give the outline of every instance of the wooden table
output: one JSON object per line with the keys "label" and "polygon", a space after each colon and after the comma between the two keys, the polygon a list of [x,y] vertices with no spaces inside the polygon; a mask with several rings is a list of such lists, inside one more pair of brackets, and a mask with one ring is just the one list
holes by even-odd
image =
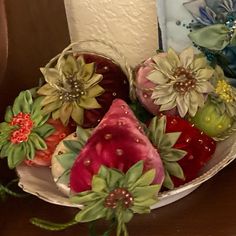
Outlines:
{"label": "wooden table", "polygon": [[[63,2],[63,0],[0,0],[0,24],[1,28],[0,43],[0,117],[2,118],[6,105],[11,103],[18,92],[23,89],[37,85],[37,79],[40,75],[38,68],[43,65],[52,57],[62,50],[69,42],[69,37]],[[137,215],[128,226],[129,230],[131,236],[221,236],[236,236],[236,161],[230,165],[187,197],[172,204],[153,211],[148,215]],[[62,232],[48,232],[35,227],[29,223],[29,219],[36,216],[45,219],[57,222],[66,222],[72,219],[77,210],[75,209],[58,206],[47,203],[30,195],[28,198],[18,199],[10,198],[5,202],[0,203],[0,236],[79,236],[88,235],[87,227],[84,223],[73,227]],[[0,161],[0,180],[7,182],[15,175],[6,168],[6,162]],[[97,230],[102,231],[107,225],[103,222],[99,222]],[[4,8],[4,2],[6,9],[6,18]]]}
{"label": "wooden table", "polygon": [[[210,236],[236,236],[236,188],[235,184],[236,170],[236,162],[234,162],[227,167],[210,180],[205,183],[192,193],[186,197],[174,203],[152,211],[152,213],[147,215],[136,215],[133,220],[129,223],[128,228],[131,236]],[[87,224],[79,224],[61,232],[50,232],[37,228],[29,223],[29,219],[35,216],[44,219],[50,220],[59,223],[64,223],[72,219],[77,211],[77,209],[58,206],[47,203],[33,196],[27,198],[19,199],[13,198],[9,198],[6,202],[0,203],[0,235],[3,236],[77,236],[84,236],[88,235]],[[101,232],[108,226],[103,222],[98,222],[98,231]]]}

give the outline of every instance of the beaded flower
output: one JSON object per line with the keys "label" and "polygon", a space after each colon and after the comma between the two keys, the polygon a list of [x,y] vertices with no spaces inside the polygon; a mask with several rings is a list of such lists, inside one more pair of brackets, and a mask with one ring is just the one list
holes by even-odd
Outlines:
{"label": "beaded flower", "polygon": [[82,56],[76,58],[72,55],[69,55],[65,58],[60,58],[57,63],[55,67],[51,68],[45,67],[41,69],[41,73],[42,72],[47,83],[38,90],[38,94],[44,96],[42,103],[44,113],[47,114],[53,113],[52,114],[53,119],[60,119],[63,124],[66,125],[68,124],[70,117],[78,124],[81,125],[83,124],[84,116],[84,109],[92,109],[101,108],[100,104],[97,102],[96,97],[101,95],[105,90],[97,84],[102,80],[102,75],[95,73],[95,64],[93,63],[86,64]]}
{"label": "beaded flower", "polygon": [[173,49],[169,49],[165,56],[157,54],[157,55],[153,57],[154,65],[154,70],[146,77],[156,85],[152,93],[151,97],[156,105],[160,105],[160,111],[165,111],[177,108],[179,115],[183,118],[187,113],[191,116],[195,115],[199,107],[203,107],[205,100],[205,95],[213,91],[213,87],[209,81],[210,81],[215,71],[208,64],[206,58],[202,55],[195,55],[193,48],[187,48],[178,55]]}
{"label": "beaded flower", "polygon": [[75,221],[80,222],[87,222],[94,221],[101,218],[105,218],[107,220],[115,220],[117,225],[117,230],[116,235],[119,236],[122,234],[127,236],[128,234],[125,224],[129,222],[132,218],[134,213],[142,214],[150,212],[150,207],[157,202],[157,194],[160,188],[160,185],[151,185],[155,177],[155,170],[150,170],[143,174],[143,161],[140,161],[132,166],[125,174],[116,169],[113,169],[102,166],[99,171],[98,174],[93,176],[92,185],[92,189],[88,191],[82,192],[76,195],[71,198],[72,202],[83,205],[84,207],[75,217]]}
{"label": "beaded flower", "polygon": [[28,90],[21,92],[14,102],[13,106],[8,106],[5,116],[5,122],[0,123],[0,157],[8,157],[8,165],[10,169],[14,168],[18,165],[25,159],[31,160],[34,158],[36,150],[43,150],[47,148],[47,146],[44,139],[50,135],[54,132],[54,127],[46,123],[49,117],[42,115],[41,108],[40,104],[43,98],[37,98],[33,100],[30,90]]}

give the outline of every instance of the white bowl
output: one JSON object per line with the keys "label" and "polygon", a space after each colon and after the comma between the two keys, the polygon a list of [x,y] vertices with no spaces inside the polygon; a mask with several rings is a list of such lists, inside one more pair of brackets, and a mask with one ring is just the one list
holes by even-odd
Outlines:
{"label": "white bowl", "polygon": [[[159,202],[151,207],[154,209],[171,203],[182,198],[192,192],[204,182],[211,178],[230,163],[236,158],[236,132],[228,139],[218,143],[217,146],[216,151],[213,157],[205,166],[200,173],[199,177],[188,183],[172,190],[160,193],[159,194]],[[57,187],[52,177],[50,168],[46,167],[30,167],[23,164],[16,168],[17,173],[19,177],[19,185],[24,191],[34,195],[47,202],[64,206],[75,207],[81,208],[81,205],[72,204],[67,197],[60,192]]]}

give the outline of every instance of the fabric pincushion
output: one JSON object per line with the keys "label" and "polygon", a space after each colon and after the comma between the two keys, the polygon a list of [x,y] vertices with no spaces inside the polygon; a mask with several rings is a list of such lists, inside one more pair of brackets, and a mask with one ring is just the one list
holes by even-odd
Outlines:
{"label": "fabric pincushion", "polygon": [[144,160],[144,171],[155,168],[156,172],[154,183],[162,184],[164,173],[162,163],[159,155],[146,136],[139,122],[135,117],[132,112],[124,101],[116,99],[112,104],[109,110],[101,122],[96,128],[77,158],[71,170],[70,181],[70,186],[73,192],[80,192],[91,189],[91,181],[93,176],[98,173],[99,168],[103,165],[110,168],[116,168],[125,173],[129,168],[140,160]]}
{"label": "fabric pincushion", "polygon": [[[129,81],[120,66],[111,59],[101,55],[93,53],[68,53],[65,50],[60,56],[53,59],[43,68],[41,70],[47,83],[38,90],[38,94],[44,97],[42,104],[44,114],[51,114],[53,119],[60,119],[64,125],[67,125],[71,118],[77,125],[87,128],[96,126],[109,108],[114,98],[121,98],[127,101],[129,100]],[[57,61],[55,66],[55,61]]]}
{"label": "fabric pincushion", "polygon": [[48,116],[43,116],[41,109],[41,105],[42,98],[40,97],[34,98],[29,90],[21,92],[14,102],[13,106],[8,106],[5,116],[5,122],[0,123],[0,142],[1,156],[2,158],[7,157],[9,168],[14,168],[24,161],[29,165],[49,166],[51,163],[51,156],[57,144],[74,129],[69,126],[65,128],[59,120],[52,121]]}

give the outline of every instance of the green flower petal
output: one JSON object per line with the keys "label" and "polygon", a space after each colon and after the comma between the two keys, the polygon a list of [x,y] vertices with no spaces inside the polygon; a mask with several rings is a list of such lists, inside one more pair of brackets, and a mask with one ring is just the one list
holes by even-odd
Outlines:
{"label": "green flower petal", "polygon": [[[136,187],[132,192],[134,199],[135,205],[145,206],[149,206],[150,205],[145,205],[149,203],[147,202],[145,203],[146,200],[150,200],[151,203],[152,201],[151,205],[155,203],[156,203],[157,199],[157,195],[159,190],[160,190],[160,185],[150,185],[152,186]],[[156,202],[153,202],[154,201]]]}
{"label": "green flower petal", "polygon": [[72,76],[76,74],[78,72],[77,61],[74,56],[70,55],[68,55],[68,56],[64,62],[61,68],[62,71],[65,76]]}
{"label": "green flower petal", "polygon": [[78,222],[88,222],[100,219],[101,218],[105,217],[108,210],[105,208],[104,207],[104,200],[99,200],[101,201],[97,201],[96,203],[84,208],[75,216],[75,220]]}
{"label": "green flower petal", "polygon": [[183,171],[179,164],[176,162],[164,162],[164,165],[169,174],[176,177],[181,179],[184,180],[185,178]]}
{"label": "green flower petal", "polygon": [[106,91],[101,87],[102,86],[96,85],[91,88],[87,90],[86,95],[86,96],[91,98],[99,96]]}
{"label": "green flower petal", "polygon": [[29,139],[33,144],[35,148],[35,149],[40,150],[44,150],[48,147],[47,146],[45,142],[37,133],[33,132],[32,132],[29,137]]}
{"label": "green flower petal", "polygon": [[162,84],[160,85],[167,83],[168,81],[168,80],[161,72],[157,70],[153,70],[147,77],[147,79],[154,83],[155,84]]}
{"label": "green flower petal", "polygon": [[166,169],[165,171],[165,178],[163,182],[163,186],[167,188],[168,189],[173,189],[174,188],[174,184],[170,176],[170,175]]}
{"label": "green flower petal", "polygon": [[0,155],[1,158],[7,157],[8,153],[8,149],[11,143],[10,142],[6,142],[6,143],[2,145],[2,148],[0,145],[1,150]]}
{"label": "green flower petal", "polygon": [[151,210],[150,207],[146,207],[134,205],[134,207],[133,205],[130,209],[135,213],[142,214],[150,213]]}
{"label": "green flower petal", "polygon": [[190,47],[181,52],[179,56],[181,64],[182,64],[184,68],[188,68],[192,63],[194,60],[194,51],[192,47]]}
{"label": "green flower petal", "polygon": [[125,178],[124,177],[124,174],[119,171],[115,169],[109,169],[108,173],[109,173],[107,177],[107,184],[110,189],[115,188],[113,187],[118,187],[117,185],[120,183],[121,179]]}
{"label": "green flower petal", "polygon": [[19,144],[11,144],[9,147],[8,156],[7,161],[8,159],[8,167],[11,169],[15,168],[17,166],[24,160],[26,156],[25,147],[23,143]]}
{"label": "green flower petal", "polygon": [[90,191],[86,191],[79,194],[71,197],[70,200],[72,203],[79,204],[84,204],[88,205],[92,203],[92,202],[96,202],[95,203],[100,199],[101,199],[101,196],[98,194],[89,190]]}
{"label": "green flower petal", "polygon": [[40,136],[40,137],[45,138],[46,138],[52,134],[55,130],[55,129],[52,125],[48,124],[45,124],[39,127],[34,128],[34,130],[32,130]]}
{"label": "green flower petal", "polygon": [[92,191],[99,193],[102,192],[106,192],[108,191],[107,186],[107,185],[106,181],[102,178],[98,176],[93,176],[92,183]]}
{"label": "green flower petal", "polygon": [[45,96],[49,95],[50,96],[56,94],[57,94],[57,92],[55,88],[53,88],[50,84],[46,84],[44,85],[40,88],[39,88],[37,92],[39,95],[43,95]]}
{"label": "green flower petal", "polygon": [[29,160],[33,160],[35,156],[35,148],[33,142],[30,140],[29,139],[27,143],[26,144],[26,148],[27,152],[26,156],[27,154],[26,158]]}
{"label": "green flower petal", "polygon": [[61,107],[62,105],[62,101],[60,100],[55,101],[57,102],[51,103],[45,106],[42,110],[42,111],[44,114],[48,114],[55,111]]}
{"label": "green flower petal", "polygon": [[78,103],[79,103],[79,106],[85,109],[94,109],[101,108],[101,106],[97,101],[95,98],[91,98],[86,96],[82,96]]}
{"label": "green flower petal", "polygon": [[[60,75],[58,71],[59,70],[57,70],[53,68],[40,68],[40,70],[44,76],[45,80],[50,84],[58,84],[58,81],[62,80],[61,79]],[[38,91],[41,95],[40,91],[41,90]]]}
{"label": "green flower petal", "polygon": [[94,74],[94,76],[89,79],[89,80],[84,83],[85,89],[88,89],[95,86],[96,85],[103,79],[103,76],[100,74]]}
{"label": "green flower petal", "polygon": [[135,188],[138,187],[142,187],[149,186],[153,181],[154,180],[156,171],[153,169],[148,171],[140,177],[129,189],[133,189],[131,191]]}
{"label": "green flower petal", "polygon": [[95,71],[95,63],[87,63],[89,64],[84,64],[80,73],[79,72],[79,76],[81,76],[86,83],[93,75]]}
{"label": "green flower petal", "polygon": [[128,170],[125,176],[125,185],[129,187],[128,188],[132,186],[142,175],[143,169],[143,161],[139,161]]}
{"label": "green flower petal", "polygon": [[71,115],[72,119],[79,125],[82,125],[84,120],[84,109],[80,107],[77,103],[74,102],[73,105],[73,109]]}
{"label": "green flower petal", "polygon": [[11,106],[9,106],[6,108],[5,117],[4,115],[4,120],[7,122],[11,122],[12,118],[13,118],[13,114]]}
{"label": "green flower petal", "polygon": [[33,100],[31,94],[27,89],[26,91],[22,91],[15,100],[12,108],[13,114],[16,115],[20,112],[26,113],[30,113],[31,112],[31,108],[33,103]]}
{"label": "green flower petal", "polygon": [[67,102],[65,102],[60,109],[60,119],[62,123],[66,126],[68,124],[71,114],[72,114],[73,106],[71,103]]}

